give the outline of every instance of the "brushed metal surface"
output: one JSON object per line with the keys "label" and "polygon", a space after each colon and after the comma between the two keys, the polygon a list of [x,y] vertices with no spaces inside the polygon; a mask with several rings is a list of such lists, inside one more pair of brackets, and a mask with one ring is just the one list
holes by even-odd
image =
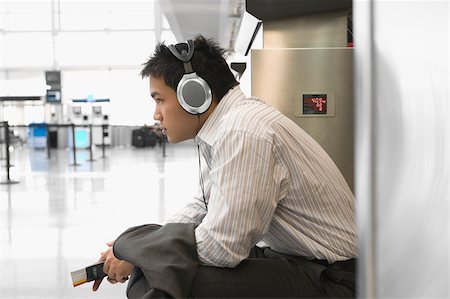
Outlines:
{"label": "brushed metal surface", "polygon": [[357,298],[376,298],[376,292],[377,284],[376,277],[377,259],[376,255],[377,229],[377,203],[374,198],[375,180],[375,156],[374,151],[375,143],[374,136],[375,126],[373,113],[374,99],[374,73],[373,52],[374,48],[373,37],[373,1],[355,1],[354,5],[355,15],[355,34],[360,44],[354,51],[354,72],[355,98],[359,99],[355,103],[355,194],[357,200],[356,216],[358,231],[358,249],[359,260],[357,268]]}
{"label": "brushed metal surface", "polygon": [[335,11],[308,15],[303,15],[298,17],[264,22],[264,49],[281,48],[301,48],[334,47],[347,47],[347,10],[339,10]]}
{"label": "brushed metal surface", "polygon": [[358,204],[358,213],[360,265],[359,298],[449,298],[449,121],[449,30],[450,1],[362,1],[355,1],[355,65],[356,123],[356,196]]}
{"label": "brushed metal surface", "polygon": [[[275,107],[309,133],[327,152],[335,162],[353,190],[353,166],[354,141],[353,134],[354,129],[353,122],[354,115],[353,100],[353,50],[349,48],[322,48],[320,49],[276,49],[252,50],[252,94],[261,98]],[[295,116],[296,101],[300,100],[299,93],[312,90],[317,91],[332,92],[335,99],[335,117],[300,118]]]}

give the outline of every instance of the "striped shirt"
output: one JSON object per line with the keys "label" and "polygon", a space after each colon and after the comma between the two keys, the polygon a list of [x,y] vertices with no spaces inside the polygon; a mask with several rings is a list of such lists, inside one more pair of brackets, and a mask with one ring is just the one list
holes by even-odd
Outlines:
{"label": "striped shirt", "polygon": [[[198,133],[195,140],[203,157],[201,183],[204,196],[200,195],[171,218],[168,222],[196,223],[195,234],[199,259],[202,264],[223,267],[233,267],[246,258],[254,245],[269,247],[277,252],[325,260],[330,263],[356,257],[355,199],[344,178],[334,163],[322,147],[296,124],[269,105],[257,98],[247,98],[239,87],[235,87],[224,96]],[[204,198],[207,204],[205,209]]]}

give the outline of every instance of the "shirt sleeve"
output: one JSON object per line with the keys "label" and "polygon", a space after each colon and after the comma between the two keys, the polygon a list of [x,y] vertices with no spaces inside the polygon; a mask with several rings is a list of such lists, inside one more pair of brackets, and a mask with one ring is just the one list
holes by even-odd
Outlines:
{"label": "shirt sleeve", "polygon": [[184,207],[166,221],[166,223],[194,223],[196,227],[199,225],[206,214],[206,210],[202,195],[199,195],[193,198],[195,199],[184,206]]}
{"label": "shirt sleeve", "polygon": [[285,175],[282,168],[276,163],[272,143],[268,140],[243,132],[231,131],[217,139],[212,156],[211,167],[209,174],[210,190],[208,204],[208,213],[195,231],[199,259],[202,264],[220,267],[234,267],[249,255],[250,250],[262,237],[268,230],[279,199],[280,184],[281,178]]}

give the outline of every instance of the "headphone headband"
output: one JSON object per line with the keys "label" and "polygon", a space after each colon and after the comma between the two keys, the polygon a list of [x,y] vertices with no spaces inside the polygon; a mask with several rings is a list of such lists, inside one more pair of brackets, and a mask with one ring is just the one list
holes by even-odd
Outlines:
{"label": "headphone headband", "polygon": [[[193,71],[192,65],[191,65],[190,61],[192,58],[194,51],[194,44],[192,40],[189,40],[184,43],[180,43],[175,45],[169,45],[168,47],[172,54],[176,57],[181,61],[183,62],[184,69],[186,74],[188,73],[192,73]],[[181,52],[177,49],[182,47],[187,44],[187,51],[184,49],[181,50]]]}
{"label": "headphone headband", "polygon": [[[189,40],[184,43],[180,43],[175,45],[170,45],[168,46],[171,53],[181,61],[185,63],[189,62],[191,59],[193,55],[194,51],[194,44],[192,40]],[[183,49],[180,54],[178,48],[177,50],[177,46],[179,47],[184,45],[186,44],[187,46],[187,51]]]}

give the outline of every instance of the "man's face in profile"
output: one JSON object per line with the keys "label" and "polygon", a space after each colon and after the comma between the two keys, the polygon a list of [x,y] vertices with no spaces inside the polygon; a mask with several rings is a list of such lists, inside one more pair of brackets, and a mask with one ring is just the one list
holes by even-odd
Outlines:
{"label": "man's face in profile", "polygon": [[188,113],[180,105],[177,98],[176,91],[166,85],[163,79],[158,77],[150,76],[150,93],[155,102],[154,119],[160,122],[160,126],[163,134],[167,136],[168,141],[171,143],[175,143],[194,138],[197,132],[198,126],[198,121],[196,116]]}

